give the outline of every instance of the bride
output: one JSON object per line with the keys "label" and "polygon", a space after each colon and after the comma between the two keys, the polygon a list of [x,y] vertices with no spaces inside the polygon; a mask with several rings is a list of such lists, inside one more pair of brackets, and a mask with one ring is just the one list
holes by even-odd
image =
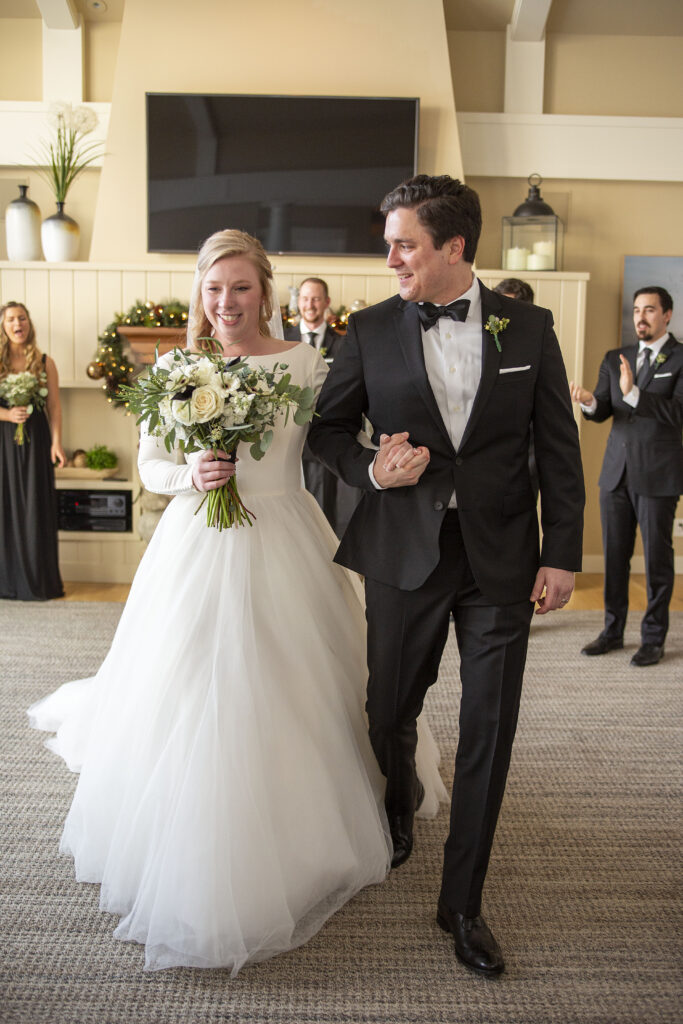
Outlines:
{"label": "bride", "polygon": [[[166,510],[140,564],[109,653],[94,678],[67,683],[28,710],[32,726],[57,733],[47,744],[80,776],[59,848],[73,857],[78,881],[101,883],[100,908],[121,916],[114,937],[145,944],[145,970],[178,966],[239,968],[306,942],[335,910],[365,886],[383,881],[390,867],[391,842],[382,802],[384,782],[371,751],[363,709],[366,668],[362,592],[357,578],[331,561],[338,541],[302,481],[301,457],[305,428],[277,422],[271,447],[262,462],[252,461],[246,447],[236,465],[205,451],[185,458],[143,432],[139,457],[140,476],[146,488],[175,497]],[[328,368],[311,345],[286,342],[270,333],[272,270],[260,242],[241,232],[227,229],[211,236],[199,250],[187,342],[198,353],[207,334],[218,339],[226,356],[241,356],[262,366],[286,362],[294,383],[319,390]],[[256,517],[254,526],[217,531],[197,511],[205,492],[226,482],[236,471],[242,498]],[[427,791],[422,813],[435,813],[445,792],[437,771],[438,754],[428,730],[422,730],[419,770]]]}

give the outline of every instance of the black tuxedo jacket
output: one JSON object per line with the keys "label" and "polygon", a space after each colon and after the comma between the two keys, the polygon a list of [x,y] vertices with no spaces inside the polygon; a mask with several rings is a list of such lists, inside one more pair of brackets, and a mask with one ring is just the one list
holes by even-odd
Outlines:
{"label": "black tuxedo jacket", "polygon": [[[549,311],[497,295],[480,283],[482,302],[482,374],[474,405],[459,449],[455,452],[427,378],[417,306],[397,296],[351,315],[345,340],[324,384],[308,439],[312,451],[327,467],[365,492],[343,538],[335,560],[371,578],[409,591],[420,586],[439,562],[439,533],[451,494],[455,489],[464,544],[475,579],[482,593],[495,605],[528,600],[539,564],[572,571],[580,569],[584,490],[577,429],[573,416],[565,370]],[[429,447],[431,463],[415,487],[376,490],[367,472],[375,454],[355,441],[364,414],[373,425],[375,445],[381,434],[409,430],[411,443]],[[532,423],[541,494],[543,541],[539,557],[537,504],[529,475],[529,430]],[[509,317],[510,324],[499,335],[502,353],[484,326],[491,315]]]}
{"label": "black tuxedo jacket", "polygon": [[[321,348],[325,348],[324,358],[330,361],[334,359],[340,346],[344,340],[344,336],[338,334],[327,324]],[[306,337],[302,337],[299,325],[291,327],[285,327],[284,332],[285,340],[292,341],[309,341]]]}
{"label": "black tuxedo jacket", "polygon": [[650,497],[679,495],[683,490],[683,346],[671,334],[660,351],[659,361],[653,361],[640,392],[640,397],[636,409],[624,402],[619,383],[621,353],[627,357],[634,375],[639,345],[634,345],[609,351],[603,360],[594,394],[598,405],[594,414],[583,414],[586,419],[602,422],[612,415],[613,422],[606,449],[599,481],[600,488],[613,491],[618,485],[626,468],[629,485],[638,494]]}

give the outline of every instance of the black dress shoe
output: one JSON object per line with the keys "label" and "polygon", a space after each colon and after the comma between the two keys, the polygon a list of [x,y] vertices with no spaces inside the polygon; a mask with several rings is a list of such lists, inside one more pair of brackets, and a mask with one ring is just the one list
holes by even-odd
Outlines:
{"label": "black dress shoe", "polygon": [[416,783],[415,804],[413,813],[394,817],[389,819],[389,823],[393,846],[393,854],[391,864],[392,868],[398,867],[408,859],[412,851],[413,845],[413,828],[414,812],[421,804],[424,797],[424,787],[418,778]]}
{"label": "black dress shoe", "polygon": [[631,665],[642,667],[657,664],[662,658],[664,654],[664,647],[652,644],[643,644],[633,656],[631,660]]}
{"label": "black dress shoe", "polygon": [[456,955],[469,968],[479,973],[490,976],[502,973],[505,965],[500,948],[492,933],[481,916],[469,918],[450,911],[439,901],[436,920],[440,927],[453,935]]}
{"label": "black dress shoe", "polygon": [[611,638],[601,634],[592,642],[587,645],[581,650],[581,654],[591,656],[602,655],[616,649],[623,649],[623,638]]}

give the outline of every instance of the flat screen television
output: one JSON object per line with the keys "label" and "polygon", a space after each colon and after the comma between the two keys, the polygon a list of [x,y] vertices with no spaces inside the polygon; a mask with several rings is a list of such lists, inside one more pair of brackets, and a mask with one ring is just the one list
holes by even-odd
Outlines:
{"label": "flat screen television", "polygon": [[388,191],[416,172],[419,102],[417,98],[347,98],[341,97],[147,93],[148,250],[152,252],[196,252],[202,241],[217,229],[238,228],[256,236],[270,253],[294,254],[365,255],[384,253],[384,219],[379,212],[379,204]]}

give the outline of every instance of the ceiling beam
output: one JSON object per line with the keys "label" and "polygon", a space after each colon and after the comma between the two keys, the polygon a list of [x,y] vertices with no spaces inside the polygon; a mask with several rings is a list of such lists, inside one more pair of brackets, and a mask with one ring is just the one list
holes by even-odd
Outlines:
{"label": "ceiling beam", "polygon": [[80,24],[80,14],[73,0],[36,0],[43,21],[46,28],[55,30],[74,29],[78,28]]}
{"label": "ceiling beam", "polygon": [[553,0],[516,0],[510,23],[510,32],[511,40],[515,42],[541,42],[545,35],[545,27],[551,6]]}

